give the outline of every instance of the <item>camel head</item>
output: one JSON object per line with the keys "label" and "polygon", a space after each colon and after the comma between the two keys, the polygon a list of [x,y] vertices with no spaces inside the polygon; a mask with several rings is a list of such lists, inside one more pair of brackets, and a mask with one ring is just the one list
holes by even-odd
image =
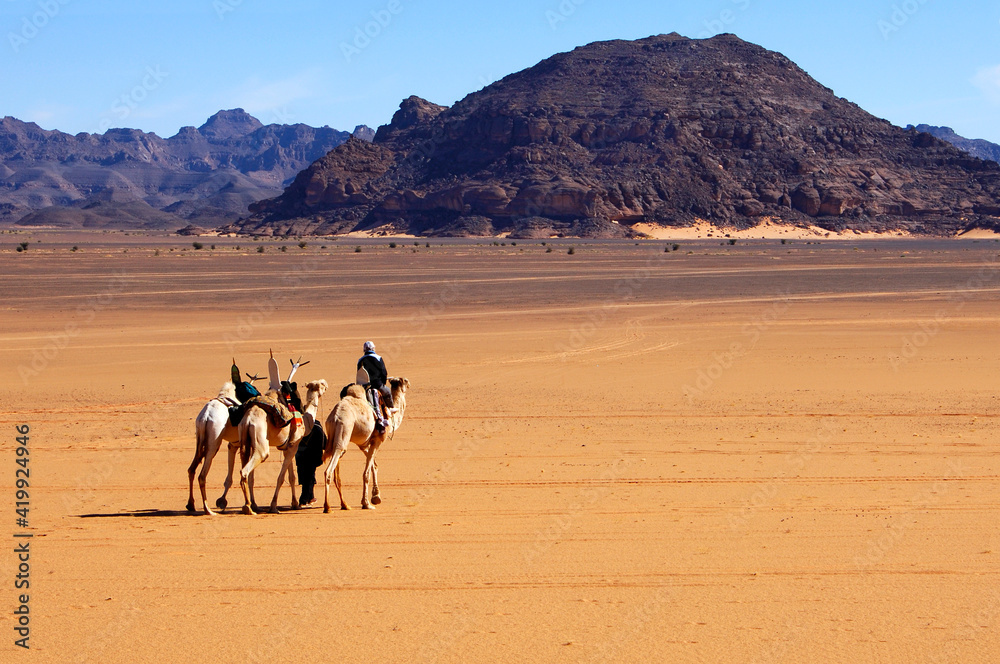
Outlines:
{"label": "camel head", "polygon": [[400,408],[405,408],[405,396],[410,384],[408,379],[399,377],[388,377],[388,383],[392,395],[393,403]]}
{"label": "camel head", "polygon": [[306,384],[307,394],[306,402],[308,403],[312,401],[314,397],[322,397],[328,389],[328,383],[324,378],[316,381],[312,381]]}

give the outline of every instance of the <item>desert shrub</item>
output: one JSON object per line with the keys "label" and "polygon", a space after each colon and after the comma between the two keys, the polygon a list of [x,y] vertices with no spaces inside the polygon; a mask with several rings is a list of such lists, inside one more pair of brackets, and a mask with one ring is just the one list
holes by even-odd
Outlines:
{"label": "desert shrub", "polygon": [[29,242],[24,241],[26,242],[20,242],[17,249],[18,252],[22,252],[27,250],[29,246]]}
{"label": "desert shrub", "polygon": [[426,244],[425,242],[425,247],[427,248],[431,248],[429,247],[431,246],[429,242],[427,242]]}
{"label": "desert shrub", "polygon": [[573,255],[575,254],[575,250],[574,247],[570,247],[567,252],[568,255]]}
{"label": "desert shrub", "polygon": [[256,251],[258,252],[256,253],[264,253],[265,249],[265,247],[263,246],[258,246]]}
{"label": "desert shrub", "polygon": [[360,253],[362,252],[362,248],[360,246],[356,246],[354,250],[355,253]]}
{"label": "desert shrub", "polygon": [[736,245],[737,241],[736,239],[729,239],[729,245],[732,246]]}
{"label": "desert shrub", "polygon": [[395,247],[396,249],[397,245],[395,242],[391,242],[389,245],[389,247],[394,249]]}
{"label": "desert shrub", "polygon": [[785,239],[781,239],[780,243],[783,245],[785,245],[787,244],[787,240]]}
{"label": "desert shrub", "polygon": [[672,244],[672,250],[674,251],[678,251],[680,247],[680,245],[675,243],[676,244]]}
{"label": "desert shrub", "polygon": [[287,251],[287,247],[283,245],[283,246],[280,247],[280,251],[282,252],[286,252]]}
{"label": "desert shrub", "polygon": [[546,250],[546,253],[550,253],[552,252],[552,248],[550,247],[549,246]]}
{"label": "desert shrub", "polygon": [[201,243],[196,241],[192,243],[192,247],[193,246],[195,250],[200,250],[205,246]]}

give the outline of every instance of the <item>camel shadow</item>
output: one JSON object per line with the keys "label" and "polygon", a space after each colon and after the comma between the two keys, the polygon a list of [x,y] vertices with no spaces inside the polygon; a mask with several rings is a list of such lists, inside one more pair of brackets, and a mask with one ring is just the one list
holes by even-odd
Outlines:
{"label": "camel shadow", "polygon": [[155,509],[140,509],[122,512],[102,513],[92,513],[75,515],[79,518],[110,518],[123,517],[127,518],[146,517],[175,517],[197,515],[201,513],[191,513],[185,509],[177,510]]}
{"label": "camel shadow", "polygon": [[[140,509],[130,511],[106,513],[93,513],[74,515],[78,518],[86,519],[93,518],[138,518],[163,517],[204,516],[202,511],[191,512],[185,509]],[[278,506],[279,513],[294,513],[307,511],[316,505],[301,509],[293,509],[287,506]],[[230,507],[223,515],[230,514],[242,515],[239,507],[235,508]],[[268,507],[260,505],[257,509],[258,515],[267,514]],[[221,513],[217,511],[217,515]]]}

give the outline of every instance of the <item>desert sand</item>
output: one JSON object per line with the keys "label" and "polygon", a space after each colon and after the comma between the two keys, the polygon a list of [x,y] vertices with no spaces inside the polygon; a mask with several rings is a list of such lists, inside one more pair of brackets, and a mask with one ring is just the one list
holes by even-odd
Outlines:
{"label": "desert sand", "polygon": [[[995,455],[1000,398],[997,334],[1000,317],[1000,244],[990,240],[741,241],[691,240],[666,253],[663,242],[425,242],[309,239],[308,244],[212,237],[199,252],[184,238],[55,233],[16,255],[13,235],[0,238],[3,283],[0,390],[8,543],[14,528],[15,425],[31,426],[31,651],[13,647],[15,553],[0,554],[2,661],[49,662],[495,662],[990,662],[1000,650],[1000,467]],[[280,515],[243,516],[238,485],[226,513],[213,517],[187,514],[187,468],[194,450],[194,417],[227,378],[233,356],[244,371],[263,373],[270,348],[287,371],[288,357],[309,359],[298,380],[327,379],[332,387],[321,412],[328,413],[367,339],[375,340],[392,373],[411,380],[403,428],[378,453],[383,502],[376,511],[359,510],[363,454],[349,449],[342,470],[351,511],[289,510],[290,491],[282,489]],[[274,451],[258,472],[258,501],[268,502],[280,464]],[[220,496],[226,462],[220,453],[209,475],[209,500]]]}

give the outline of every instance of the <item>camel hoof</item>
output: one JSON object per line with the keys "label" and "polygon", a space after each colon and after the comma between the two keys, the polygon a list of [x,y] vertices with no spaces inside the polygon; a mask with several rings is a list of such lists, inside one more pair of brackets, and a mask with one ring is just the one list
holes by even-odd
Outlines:
{"label": "camel hoof", "polygon": [[210,516],[214,516],[217,514],[213,511],[206,505],[204,508],[204,514]]}
{"label": "camel hoof", "polygon": [[328,514],[330,512],[330,508],[327,506],[325,506],[323,512],[324,514]]}
{"label": "camel hoof", "polygon": [[274,514],[278,514],[279,512],[278,508],[275,506],[273,506],[269,508],[269,513]]}
{"label": "camel hoof", "polygon": [[371,503],[374,505],[380,505],[382,501],[379,495],[373,495],[371,499]]}
{"label": "camel hoof", "polygon": [[220,498],[216,500],[216,505],[220,510],[224,510],[226,509],[228,505],[228,501],[224,498]]}
{"label": "camel hoof", "polygon": [[342,504],[340,508],[341,510],[346,511],[351,510],[351,507],[345,504]]}
{"label": "camel hoof", "polygon": [[192,501],[188,503],[187,503],[186,507],[187,511],[192,512],[192,513],[196,512],[195,506],[193,501]]}
{"label": "camel hoof", "polygon": [[370,503],[366,503],[362,505],[362,509],[370,510],[374,510],[376,508]]}
{"label": "camel hoof", "polygon": [[259,513],[262,511],[259,506],[255,503],[251,503],[251,507],[252,509],[255,513]]}
{"label": "camel hoof", "polygon": [[242,513],[246,515],[256,515],[256,512],[249,506],[245,505],[242,509]]}

